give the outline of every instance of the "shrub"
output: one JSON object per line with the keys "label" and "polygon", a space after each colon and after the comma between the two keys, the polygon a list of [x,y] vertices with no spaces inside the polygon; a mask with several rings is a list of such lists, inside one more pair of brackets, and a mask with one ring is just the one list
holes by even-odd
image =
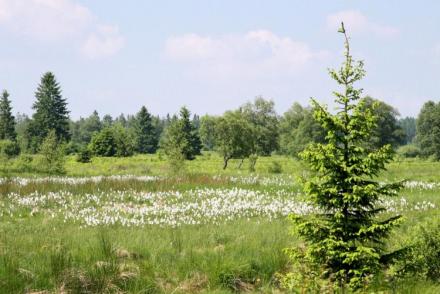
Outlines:
{"label": "shrub", "polygon": [[120,126],[114,126],[112,129],[114,136],[116,144],[116,156],[121,157],[125,157],[132,156],[134,152],[135,147],[134,145],[134,141],[130,135],[127,131],[127,130]]}
{"label": "shrub", "polygon": [[64,165],[65,163],[64,150],[57,140],[57,138],[54,130],[51,130],[41,145],[39,154],[41,155],[39,165],[42,171],[51,174],[61,174],[65,173]]}
{"label": "shrub", "polygon": [[128,135],[127,131],[123,127],[115,126],[110,128],[105,128],[98,133],[93,136],[89,147],[91,151],[94,155],[108,157],[118,156],[121,157],[131,156],[134,150],[134,146],[132,138]]}
{"label": "shrub", "polygon": [[18,155],[20,153],[20,149],[17,143],[13,141],[9,140],[0,140],[0,154],[2,157],[11,158]]}
{"label": "shrub", "polygon": [[100,132],[93,135],[90,145],[89,144],[90,149],[94,155],[108,157],[115,156],[117,147],[116,142],[113,131],[109,128],[104,128],[104,129],[100,131]]}
{"label": "shrub", "polygon": [[185,172],[185,155],[182,153],[180,148],[176,148],[172,149],[168,149],[168,161],[170,169],[170,171],[174,174],[182,173]]}
{"label": "shrub", "polygon": [[416,145],[408,144],[410,145],[405,145],[398,148],[397,153],[400,156],[406,158],[413,158],[418,157],[421,155],[421,151],[419,147],[415,146]]}
{"label": "shrub", "polygon": [[33,169],[32,162],[33,164],[33,158],[31,155],[27,154],[20,154],[14,161],[14,169],[15,169],[21,172],[31,172]]}
{"label": "shrub", "polygon": [[282,173],[282,164],[281,166],[280,162],[276,161],[272,161],[268,168],[268,172],[271,173],[278,174]]}
{"label": "shrub", "polygon": [[81,151],[83,147],[79,144],[71,141],[70,142],[66,144],[64,150],[66,155],[69,155],[77,153]]}
{"label": "shrub", "polygon": [[91,162],[91,159],[92,155],[90,150],[86,147],[82,149],[81,149],[77,155],[76,157],[76,161],[82,163],[87,163]]}
{"label": "shrub", "polygon": [[402,276],[416,277],[420,279],[429,280],[435,282],[439,282],[440,272],[440,222],[430,222],[422,225],[417,229],[415,231],[415,236],[411,238],[412,242],[408,248],[405,256],[397,266],[398,268],[397,272]]}

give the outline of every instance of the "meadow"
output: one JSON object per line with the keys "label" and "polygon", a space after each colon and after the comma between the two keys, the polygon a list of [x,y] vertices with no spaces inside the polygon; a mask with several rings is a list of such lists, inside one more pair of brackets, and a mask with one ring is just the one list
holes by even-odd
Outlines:
{"label": "meadow", "polygon": [[[21,165],[13,162],[2,169],[3,175],[0,181],[0,293],[233,293],[238,292],[283,293],[279,286],[278,275],[289,269],[288,260],[282,249],[296,245],[297,241],[289,234],[290,224],[286,217],[291,213],[306,214],[315,211],[302,192],[299,177],[308,175],[307,167],[297,160],[281,156],[262,157],[258,159],[255,171],[250,172],[246,161],[239,169],[239,160],[232,160],[228,169],[222,171],[222,159],[213,153],[207,153],[185,164],[184,170],[177,174],[171,173],[166,159],[158,155],[141,155],[125,158],[93,158],[92,163],[77,163],[74,157],[67,158],[65,175],[54,177],[20,169]],[[427,161],[396,159],[380,177],[383,182],[406,180],[405,187],[397,197],[381,199],[388,213],[405,215],[404,222],[388,241],[387,246],[397,248],[410,244],[427,224],[437,220],[440,210],[440,163]],[[387,275],[372,284],[371,291],[387,293],[439,293],[440,283],[418,279],[394,280]]]}

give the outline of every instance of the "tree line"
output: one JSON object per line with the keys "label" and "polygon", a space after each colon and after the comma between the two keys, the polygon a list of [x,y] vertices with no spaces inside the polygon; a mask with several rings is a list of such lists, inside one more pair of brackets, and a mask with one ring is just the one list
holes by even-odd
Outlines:
{"label": "tree line", "polygon": [[[43,75],[35,93],[34,112],[31,117],[24,114],[13,115],[9,93],[5,90],[1,95],[0,104],[0,152],[10,157],[23,153],[40,153],[46,139],[62,146],[64,154],[78,154],[78,160],[86,162],[93,156],[130,156],[136,153],[145,154],[152,154],[160,150],[170,157],[192,160],[204,150],[218,152],[223,158],[223,168],[227,168],[229,160],[251,158],[255,163],[257,156],[268,156],[274,153],[296,156],[312,142],[322,143],[326,141],[325,131],[313,116],[314,108],[295,103],[282,115],[276,114],[274,101],[258,97],[234,110],[227,111],[219,116],[192,114],[186,107],[182,107],[178,114],[161,117],[152,115],[144,105],[137,114],[131,115],[122,114],[115,118],[109,115],[100,116],[96,110],[90,116],[76,120],[70,119],[67,100],[62,94],[62,90],[53,73],[48,72]],[[368,96],[363,98],[364,110],[371,109],[378,120],[378,127],[373,130],[368,143],[370,148],[377,148],[389,144],[395,148],[406,145],[402,152],[407,156],[431,156],[440,160],[440,103],[426,102],[417,119],[409,117],[401,118],[397,110],[384,102]]]}

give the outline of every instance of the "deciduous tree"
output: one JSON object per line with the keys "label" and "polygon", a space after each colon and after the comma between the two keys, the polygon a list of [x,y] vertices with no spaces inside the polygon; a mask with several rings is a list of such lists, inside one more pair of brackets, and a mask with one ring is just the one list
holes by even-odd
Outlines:
{"label": "deciduous tree", "polygon": [[254,148],[255,138],[253,127],[240,111],[235,111],[233,112],[227,112],[222,116],[218,118],[215,124],[215,145],[217,150],[223,158],[223,169],[227,168],[229,160],[235,158],[243,159],[250,156],[253,152]]}

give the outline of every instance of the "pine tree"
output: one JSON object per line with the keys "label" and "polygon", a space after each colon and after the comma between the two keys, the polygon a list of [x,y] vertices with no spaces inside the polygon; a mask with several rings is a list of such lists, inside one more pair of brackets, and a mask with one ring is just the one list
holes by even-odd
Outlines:
{"label": "pine tree", "polygon": [[345,37],[345,61],[340,70],[330,70],[330,76],[343,88],[343,92],[335,92],[337,108],[337,112],[331,112],[314,100],[312,102],[315,108],[314,116],[327,133],[327,143],[323,144],[316,143],[309,146],[301,155],[315,173],[314,176],[304,179],[304,190],[319,212],[313,215],[301,216],[292,216],[295,225],[294,230],[305,242],[305,249],[289,250],[292,260],[318,266],[310,268],[320,268],[322,275],[344,289],[346,284],[353,289],[362,288],[373,275],[380,271],[382,265],[391,259],[393,253],[385,253],[384,240],[399,222],[400,216],[387,217],[378,214],[385,210],[380,204],[380,197],[396,195],[403,183],[385,184],[373,180],[381,170],[385,170],[385,164],[392,160],[393,154],[391,146],[387,145],[375,150],[369,150],[363,147],[377,124],[373,109],[368,109],[360,98],[362,90],[354,88],[353,84],[364,76],[363,62],[356,62],[352,59],[348,40],[343,24],[340,31]]}
{"label": "pine tree", "polygon": [[180,111],[180,120],[179,118],[181,130],[184,135],[189,142],[188,147],[184,150],[184,154],[186,159],[190,160],[194,159],[196,155],[200,155],[202,146],[201,141],[196,128],[190,119],[190,111],[186,107],[182,107]]}
{"label": "pine tree", "polygon": [[15,118],[12,114],[11,102],[9,99],[9,93],[4,89],[0,98],[0,140],[7,140],[16,141],[17,135],[15,129]]}
{"label": "pine tree", "polygon": [[54,130],[58,141],[66,141],[70,139],[69,126],[69,112],[67,109],[67,104],[66,99],[62,97],[60,87],[53,73],[47,71],[43,76],[35,94],[36,100],[33,106],[35,111],[30,129],[30,137],[32,137],[32,149],[36,150],[41,143],[51,130]]}
{"label": "pine tree", "polygon": [[144,105],[136,116],[135,132],[136,134],[136,146],[137,152],[142,153],[156,153],[158,143],[156,134],[155,133],[155,129],[152,123],[152,117]]}

